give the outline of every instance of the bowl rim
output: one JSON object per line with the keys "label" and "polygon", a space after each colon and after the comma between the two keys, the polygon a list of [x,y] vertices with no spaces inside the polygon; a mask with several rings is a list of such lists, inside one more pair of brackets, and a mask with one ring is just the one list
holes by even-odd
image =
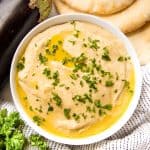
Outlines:
{"label": "bowl rim", "polygon": [[[49,18],[36,26],[29,32],[26,35],[20,43],[13,57],[11,65],[10,74],[10,86],[12,98],[15,105],[20,114],[21,118],[33,129],[38,133],[44,137],[50,140],[61,143],[65,144],[74,145],[82,145],[89,144],[101,141],[107,138],[117,132],[120,128],[124,126],[127,121],[129,120],[137,106],[140,96],[142,83],[142,79],[140,65],[137,56],[133,47],[127,37],[116,27],[109,22],[107,22],[100,18],[92,15],[86,14],[77,14],[71,13],[73,14],[69,14],[59,15]],[[88,137],[82,138],[71,138],[61,137],[54,134],[48,132],[35,124],[32,120],[24,110],[20,102],[19,103],[19,98],[17,95],[15,79],[16,69],[16,65],[20,55],[23,53],[23,50],[29,41],[36,35],[51,26],[64,23],[65,22],[70,21],[72,20],[76,20],[88,22],[104,27],[104,28],[112,33],[120,39],[124,44],[130,57],[134,67],[135,75],[135,90],[131,101],[128,107],[121,117],[113,124],[107,129],[102,132],[96,134]]]}

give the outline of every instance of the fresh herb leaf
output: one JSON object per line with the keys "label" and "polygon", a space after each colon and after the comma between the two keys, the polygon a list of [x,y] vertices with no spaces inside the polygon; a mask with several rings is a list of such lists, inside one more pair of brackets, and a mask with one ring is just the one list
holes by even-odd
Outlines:
{"label": "fresh herb leaf", "polygon": [[111,61],[111,59],[109,55],[109,51],[107,47],[104,47],[103,50],[104,51],[101,58],[106,61]]}
{"label": "fresh herb leaf", "polygon": [[112,110],[112,105],[111,104],[107,104],[103,106],[103,109]]}
{"label": "fresh herb leaf", "polygon": [[71,40],[67,40],[73,45],[75,45],[76,41]]}
{"label": "fresh herb leaf", "polygon": [[60,97],[57,93],[52,93],[53,97],[52,99],[56,102],[56,105],[60,107],[62,103],[62,99]]}
{"label": "fresh herb leaf", "polygon": [[102,106],[100,100],[96,100],[94,103],[97,108],[101,108]]}
{"label": "fresh herb leaf", "polygon": [[21,59],[20,60],[17,64],[17,70],[19,71],[23,70],[25,66],[24,65],[25,61],[25,57],[24,57]]}
{"label": "fresh herb leaf", "polygon": [[74,113],[73,113],[72,117],[77,121],[81,118],[80,117],[78,114]]}
{"label": "fresh herb leaf", "polygon": [[35,116],[34,115],[33,120],[39,127],[44,120],[45,122],[45,119],[41,117],[37,116]]}
{"label": "fresh herb leaf", "polygon": [[88,36],[88,40],[89,44],[88,42],[89,47],[95,50],[99,49],[101,47],[98,45],[100,41],[96,39],[94,39],[94,40],[89,37]]}
{"label": "fresh herb leaf", "polygon": [[29,141],[33,147],[34,146],[35,146],[39,148],[39,150],[48,150],[48,146],[47,143],[43,137],[37,134],[33,134],[29,137]]}
{"label": "fresh herb leaf", "polygon": [[43,71],[43,74],[49,79],[51,79],[51,72],[49,68],[45,68]]}
{"label": "fresh herb leaf", "polygon": [[108,80],[105,82],[105,86],[108,87],[112,87],[114,84],[112,80]]}
{"label": "fresh herb leaf", "polygon": [[70,117],[71,109],[69,108],[65,108],[64,111],[64,116],[68,119],[70,119],[71,115]]}
{"label": "fresh herb leaf", "polygon": [[47,64],[45,63],[49,60],[48,59],[45,55],[44,57],[40,52],[39,56],[39,60],[41,64]]}
{"label": "fresh herb leaf", "polygon": [[52,84],[55,86],[57,86],[58,85],[60,81],[59,76],[59,72],[57,71],[55,72],[54,72],[52,77],[54,81]]}

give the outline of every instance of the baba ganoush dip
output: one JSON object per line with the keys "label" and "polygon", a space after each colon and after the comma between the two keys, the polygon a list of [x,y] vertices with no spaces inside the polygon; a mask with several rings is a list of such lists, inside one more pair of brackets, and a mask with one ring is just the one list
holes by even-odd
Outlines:
{"label": "baba ganoush dip", "polygon": [[18,95],[25,111],[36,124],[48,132],[61,136],[75,138],[87,137],[101,132],[113,125],[127,109],[133,94],[134,84],[134,69],[125,47],[121,41],[110,32],[99,26],[86,22],[72,21],[70,22],[50,27],[44,31],[36,35],[28,44],[17,65],[17,70],[16,79]]}

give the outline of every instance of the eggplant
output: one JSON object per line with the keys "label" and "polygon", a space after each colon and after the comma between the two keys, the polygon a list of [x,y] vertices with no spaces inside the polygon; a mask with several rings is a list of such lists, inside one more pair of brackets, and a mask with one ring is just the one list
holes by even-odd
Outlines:
{"label": "eggplant", "polygon": [[27,0],[0,0],[0,87],[2,87],[3,83],[2,85],[3,82],[9,74],[10,72],[10,67],[12,59],[18,45],[28,31],[38,23],[39,14],[37,9],[31,10],[28,6],[29,1]]}

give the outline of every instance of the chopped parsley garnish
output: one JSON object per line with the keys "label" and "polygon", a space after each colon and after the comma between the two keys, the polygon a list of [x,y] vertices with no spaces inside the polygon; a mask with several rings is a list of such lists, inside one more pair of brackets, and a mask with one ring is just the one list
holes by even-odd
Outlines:
{"label": "chopped parsley garnish", "polygon": [[75,20],[71,21],[70,24],[74,26],[74,30],[76,28],[76,24]]}
{"label": "chopped parsley garnish", "polygon": [[37,47],[37,43],[33,44],[36,46],[34,47]]}
{"label": "chopped parsley garnish", "polygon": [[29,110],[32,111],[33,111],[33,110],[32,106],[29,106]]}
{"label": "chopped parsley garnish", "polygon": [[48,110],[46,111],[50,112],[54,110],[54,109],[50,104],[49,102],[48,104]]}
{"label": "chopped parsley garnish", "polygon": [[83,43],[83,47],[87,48],[85,47],[89,46],[85,43]]}
{"label": "chopped parsley garnish", "polygon": [[80,95],[75,95],[72,99],[75,101],[81,102],[81,103],[85,104],[86,103],[86,99],[84,98]]}
{"label": "chopped parsley garnish", "polygon": [[108,80],[105,82],[105,86],[108,87],[112,87],[114,84],[112,80]]}
{"label": "chopped parsley garnish", "polygon": [[109,51],[107,47],[104,47],[103,50],[104,51],[101,58],[106,61],[111,61],[111,59],[109,55]]}
{"label": "chopped parsley garnish", "polygon": [[126,80],[122,80],[124,83],[124,87],[128,89],[130,93],[133,93],[133,91],[130,86],[130,82]]}
{"label": "chopped parsley garnish", "polygon": [[86,106],[86,111],[88,112],[92,112],[92,110],[90,106]]}
{"label": "chopped parsley garnish", "polygon": [[67,40],[73,45],[75,45],[76,41],[71,40]]}
{"label": "chopped parsley garnish", "polygon": [[126,57],[120,56],[120,58],[119,56],[117,60],[121,62],[126,61],[130,59],[130,57]]}
{"label": "chopped parsley garnish", "polygon": [[115,88],[114,93],[117,93],[119,91],[116,89]]}
{"label": "chopped parsley garnish", "polygon": [[79,95],[75,95],[72,99],[75,101],[81,102],[81,103],[85,104],[87,102],[92,103],[93,102],[90,94],[85,93],[83,96]]}
{"label": "chopped parsley garnish", "polygon": [[87,84],[88,84],[90,89],[96,91],[97,91],[97,81],[96,77],[92,77],[88,75],[84,75],[82,78],[84,79],[82,80],[85,80]]}
{"label": "chopped parsley garnish", "polygon": [[74,72],[78,72],[76,71],[81,70],[83,73],[87,67],[86,66],[86,62],[87,58],[83,52],[79,57],[74,58],[73,60],[75,67],[73,71]]}
{"label": "chopped parsley garnish", "polygon": [[120,58],[119,56],[117,60],[121,62],[124,61],[124,57],[122,56],[120,56]]}
{"label": "chopped parsley garnish", "polygon": [[71,115],[70,116],[71,110],[70,108],[65,108],[64,111],[64,116],[68,119],[70,119]]}
{"label": "chopped parsley garnish", "polygon": [[116,80],[119,80],[119,76],[117,72],[115,73],[116,75]]}
{"label": "chopped parsley garnish", "polygon": [[60,82],[59,77],[59,72],[57,71],[55,72],[54,72],[52,77],[54,81],[52,84],[55,86],[57,86],[59,83]]}
{"label": "chopped parsley garnish", "polygon": [[84,85],[82,79],[80,82],[81,87],[85,86]]}
{"label": "chopped parsley garnish", "polygon": [[34,115],[33,120],[39,127],[44,120],[45,122],[45,119],[41,117],[37,116],[35,116]]}
{"label": "chopped parsley garnish", "polygon": [[46,64],[46,63],[48,60],[48,58],[44,56],[40,53],[39,56],[39,60],[41,64]]}
{"label": "chopped parsley garnish", "polygon": [[23,99],[26,100],[28,99],[26,95]]}
{"label": "chopped parsley garnish", "polygon": [[53,97],[52,98],[56,103],[56,105],[60,107],[62,103],[62,99],[60,97],[57,93],[52,93]]}
{"label": "chopped parsley garnish", "polygon": [[99,116],[101,116],[105,114],[107,114],[101,109],[99,109]]}
{"label": "chopped parsley garnish", "polygon": [[73,113],[72,117],[77,121],[81,118],[80,117],[78,114],[74,113]]}
{"label": "chopped parsley garnish", "polygon": [[108,110],[112,110],[112,105],[111,104],[107,104],[105,105],[101,108]]}
{"label": "chopped parsley garnish", "polygon": [[86,94],[83,95],[83,99],[84,99],[90,103],[94,102],[92,101],[92,97],[91,94],[84,93]]}
{"label": "chopped parsley garnish", "polygon": [[74,80],[77,80],[78,78],[77,74],[73,73],[69,76]]}
{"label": "chopped parsley garnish", "polygon": [[52,54],[55,54],[58,49],[58,45],[53,45],[52,48]]}
{"label": "chopped parsley garnish", "polygon": [[79,37],[80,31],[78,30],[74,30],[74,34],[73,34],[77,39]]}
{"label": "chopped parsley garnish", "polygon": [[37,89],[38,91],[38,87],[39,88],[37,84],[35,86],[36,91]]}
{"label": "chopped parsley garnish", "polygon": [[17,64],[17,70],[19,71],[23,70],[25,66],[24,65],[25,61],[25,57],[22,57],[18,63]]}
{"label": "chopped parsley garnish", "polygon": [[64,65],[70,62],[72,62],[72,59],[64,57],[62,61],[63,66]]}
{"label": "chopped parsley garnish", "polygon": [[46,46],[49,46],[51,42],[51,39],[49,39],[46,44]]}
{"label": "chopped parsley garnish", "polygon": [[67,86],[67,87],[64,88],[67,90],[69,90],[71,88]]}
{"label": "chopped parsley garnish", "polygon": [[59,40],[58,43],[60,45],[62,45],[63,41]]}
{"label": "chopped parsley garnish", "polygon": [[88,40],[89,44],[88,42],[89,47],[95,50],[99,49],[100,47],[98,44],[100,41],[96,39],[94,39],[94,40],[89,37],[88,36]]}
{"label": "chopped parsley garnish", "polygon": [[94,103],[97,108],[101,108],[102,106],[100,100],[96,100]]}
{"label": "chopped parsley garnish", "polygon": [[45,68],[43,71],[43,74],[49,79],[51,79],[51,72],[49,68]]}

